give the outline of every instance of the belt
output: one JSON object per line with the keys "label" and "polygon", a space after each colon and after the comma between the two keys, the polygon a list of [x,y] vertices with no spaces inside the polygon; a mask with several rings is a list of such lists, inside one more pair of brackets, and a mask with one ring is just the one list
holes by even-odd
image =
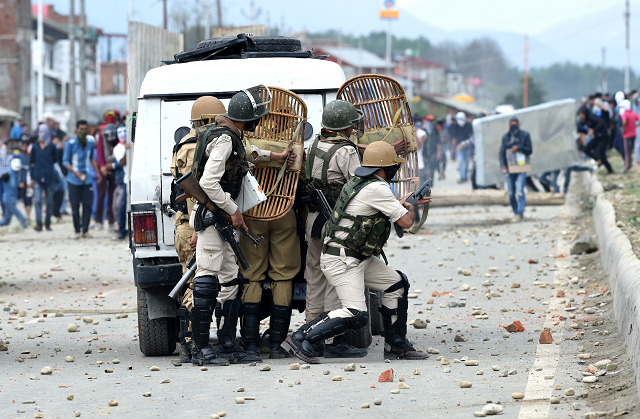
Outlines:
{"label": "belt", "polygon": [[[342,256],[341,251],[343,248],[328,246],[324,245],[323,253],[335,256]],[[352,257],[358,259],[362,261],[367,258],[363,255],[350,249],[344,248],[344,255],[348,257]]]}

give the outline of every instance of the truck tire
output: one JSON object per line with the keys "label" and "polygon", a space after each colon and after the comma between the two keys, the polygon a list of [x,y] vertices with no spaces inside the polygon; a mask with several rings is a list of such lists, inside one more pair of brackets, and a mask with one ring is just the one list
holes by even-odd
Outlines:
{"label": "truck tire", "polygon": [[383,327],[382,316],[378,309],[381,304],[381,299],[382,291],[371,290],[370,293],[371,304],[370,305],[369,315],[371,327],[371,331],[372,335],[380,335],[383,331]]}
{"label": "truck tire", "polygon": [[[347,331],[344,335],[347,343],[358,348],[362,348],[366,349],[371,345],[372,341],[371,318],[370,314],[370,319],[367,324],[367,325],[358,330],[351,330]],[[368,312],[371,314],[371,300],[369,291],[366,287],[365,292],[366,303]]]}
{"label": "truck tire", "polygon": [[167,356],[173,354],[176,348],[177,325],[175,318],[167,318],[149,319],[146,294],[143,289],[137,288],[138,316],[139,344],[142,353],[147,356]]}
{"label": "truck tire", "polygon": [[[247,52],[300,52],[302,49],[300,40],[293,38],[269,36],[252,36],[248,38],[254,42],[247,42],[245,50]],[[205,48],[236,39],[235,37],[222,37],[218,38],[213,38],[201,41],[197,45],[197,49]]]}

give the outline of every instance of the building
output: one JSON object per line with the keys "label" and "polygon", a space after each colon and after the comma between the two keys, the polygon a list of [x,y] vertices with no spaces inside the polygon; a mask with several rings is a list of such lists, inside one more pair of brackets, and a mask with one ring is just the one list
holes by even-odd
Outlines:
{"label": "building", "polygon": [[112,60],[108,62],[102,62],[100,66],[100,95],[126,94],[128,90],[127,67],[127,62],[119,60]]}
{"label": "building", "polygon": [[19,113],[25,117],[26,121],[31,121],[32,106],[31,95],[31,40],[34,35],[32,32],[31,11],[29,2],[21,0],[4,0],[0,14],[2,21],[0,28],[0,106]]}
{"label": "building", "polygon": [[314,55],[319,56],[328,55],[327,60],[338,63],[343,69],[347,79],[362,74],[375,74],[392,75],[395,65],[394,63],[389,63],[375,54],[361,48],[356,48],[349,46],[323,46],[313,48]]}
{"label": "building", "polygon": [[[417,94],[423,93],[426,94],[445,94],[447,90],[447,67],[439,63],[418,57],[401,57],[396,62],[397,66],[394,73],[399,78],[406,79],[403,85],[406,90],[412,89]],[[410,79],[413,86],[404,86],[405,82],[407,84]]]}

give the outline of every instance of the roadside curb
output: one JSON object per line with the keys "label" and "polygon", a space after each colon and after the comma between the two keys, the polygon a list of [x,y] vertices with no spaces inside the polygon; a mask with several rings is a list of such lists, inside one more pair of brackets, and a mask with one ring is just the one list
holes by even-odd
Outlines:
{"label": "roadside curb", "polygon": [[[590,196],[594,198],[593,221],[597,235],[601,259],[604,268],[608,274],[613,294],[614,310],[615,316],[619,324],[619,332],[624,338],[633,365],[636,382],[640,382],[640,351],[635,350],[640,346],[640,312],[638,308],[640,304],[640,262],[633,252],[631,244],[624,232],[616,224],[616,216],[614,207],[604,194],[604,190],[596,175],[592,176],[587,172],[582,172],[583,183],[588,190]],[[638,392],[640,396],[640,386]]]}

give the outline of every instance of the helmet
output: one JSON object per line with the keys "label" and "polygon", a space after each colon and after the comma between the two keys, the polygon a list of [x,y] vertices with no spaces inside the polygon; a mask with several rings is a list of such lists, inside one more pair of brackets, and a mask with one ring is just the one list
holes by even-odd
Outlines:
{"label": "helmet", "polygon": [[338,131],[347,129],[353,126],[357,129],[360,136],[361,136],[364,130],[363,123],[363,112],[359,110],[350,102],[343,100],[334,100],[326,105],[323,111],[321,125],[324,128],[333,131]]}
{"label": "helmet", "polygon": [[362,162],[362,166],[356,169],[355,174],[360,177],[364,177],[369,176],[381,168],[393,166],[401,164],[404,160],[403,158],[399,158],[393,146],[383,141],[377,141],[368,145],[364,152]]}
{"label": "helmet", "polygon": [[117,145],[118,141],[117,132],[117,128],[115,124],[111,123],[109,123],[103,128],[102,132],[103,140],[106,141],[109,146],[114,147]]}
{"label": "helmet", "polygon": [[265,105],[271,102],[271,94],[268,88],[262,84],[248,89],[244,89],[234,95],[231,99],[228,106],[226,117],[233,121],[244,122],[255,121],[267,115],[269,112]]}
{"label": "helmet", "polygon": [[124,124],[120,124],[117,128],[117,135],[119,142],[123,143],[126,142],[126,138],[127,134],[126,126]]}
{"label": "helmet", "polygon": [[203,119],[201,115],[223,115],[227,112],[222,102],[215,97],[211,96],[202,96],[195,100],[192,106],[191,111],[191,121],[197,121]]}

